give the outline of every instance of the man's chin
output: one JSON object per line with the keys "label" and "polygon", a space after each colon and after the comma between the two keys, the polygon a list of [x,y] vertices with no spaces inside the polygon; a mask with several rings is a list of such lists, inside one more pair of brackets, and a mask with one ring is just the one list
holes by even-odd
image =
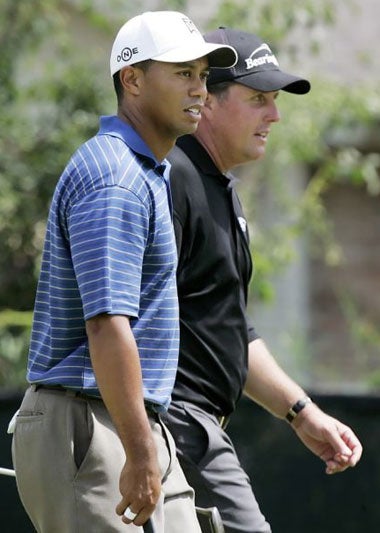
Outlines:
{"label": "man's chin", "polygon": [[195,133],[198,127],[198,123],[194,123],[190,124],[187,124],[178,135],[179,136],[181,136],[187,134],[191,134]]}
{"label": "man's chin", "polygon": [[253,154],[252,161],[257,161],[263,159],[265,155],[265,149],[259,149],[261,150],[256,150]]}

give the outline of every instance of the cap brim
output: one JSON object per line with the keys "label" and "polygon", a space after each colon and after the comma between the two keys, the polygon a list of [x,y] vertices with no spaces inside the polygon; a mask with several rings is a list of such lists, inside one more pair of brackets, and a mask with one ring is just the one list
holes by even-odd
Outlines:
{"label": "cap brim", "polygon": [[239,83],[259,91],[268,92],[282,90],[296,94],[305,94],[309,92],[311,87],[310,83],[308,80],[282,72],[283,71],[272,69],[274,70],[265,70],[248,74],[246,75],[234,78],[230,80]]}
{"label": "cap brim", "polygon": [[227,45],[219,45],[206,42],[198,46],[190,45],[179,47],[151,58],[153,60],[166,62],[177,63],[192,61],[207,56],[210,67],[219,68],[231,68],[237,63],[237,55],[234,48]]}

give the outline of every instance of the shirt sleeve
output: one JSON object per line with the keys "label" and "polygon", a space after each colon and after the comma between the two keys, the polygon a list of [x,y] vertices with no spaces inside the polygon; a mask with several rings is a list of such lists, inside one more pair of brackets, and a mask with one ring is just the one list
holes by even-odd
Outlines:
{"label": "shirt sleeve", "polygon": [[259,334],[256,331],[253,325],[249,319],[247,317],[248,336],[248,341],[249,343],[260,338],[261,338]]}
{"label": "shirt sleeve", "polygon": [[149,221],[147,210],[143,203],[133,192],[121,187],[107,187],[86,195],[71,208],[68,223],[72,261],[82,301],[85,320],[102,313],[117,314],[138,317],[143,258],[148,237]]}

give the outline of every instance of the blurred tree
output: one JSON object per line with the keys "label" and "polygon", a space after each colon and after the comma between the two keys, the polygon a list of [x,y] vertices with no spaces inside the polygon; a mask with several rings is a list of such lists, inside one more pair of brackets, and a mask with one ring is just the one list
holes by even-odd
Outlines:
{"label": "blurred tree", "polygon": [[[32,0],[25,2],[3,0],[0,4],[0,104],[2,111],[0,117],[0,237],[1,244],[0,265],[0,282],[2,289],[0,293],[0,319],[0,385],[20,385],[25,383],[25,365],[31,317],[39,268],[47,214],[55,184],[72,152],[98,129],[98,116],[104,112],[112,95],[110,88],[101,85],[84,49],[81,54],[68,38],[70,34],[69,19],[59,0]],[[89,25],[96,27],[99,32],[107,32],[111,28],[106,18],[98,16],[98,12],[86,2],[77,2],[76,10],[85,16]],[[55,50],[50,58],[46,48]],[[8,307],[24,313],[11,312]]]}
{"label": "blurred tree", "polygon": [[[0,315],[0,384],[9,379],[9,363],[1,364],[1,359],[25,357],[27,334],[18,334],[24,325],[6,310],[28,311],[32,310],[48,208],[55,184],[69,157],[79,144],[97,130],[99,115],[114,108],[113,91],[94,72],[97,67],[86,47],[80,48],[72,40],[71,15],[81,17],[85,24],[111,40],[115,26],[115,13],[122,13],[117,24],[151,5],[148,0],[141,5],[127,5],[121,0],[98,1],[90,0],[32,0],[25,2],[3,0],[0,4],[0,106],[0,238],[2,245],[0,260],[0,309],[5,310]],[[373,87],[356,87],[338,86],[323,78],[319,71],[312,79],[313,90],[306,98],[297,98],[296,107],[291,95],[281,94],[280,105],[283,121],[271,131],[269,157],[254,166],[255,179],[247,181],[242,191],[254,234],[256,269],[254,289],[257,298],[270,299],[273,294],[271,283],[272,274],[293,259],[295,238],[306,230],[315,236],[316,249],[331,265],[339,261],[339,248],[332,238],[329,221],[323,202],[323,195],[334,181],[345,180],[360,186],[366,185],[369,194],[379,194],[378,154],[362,154],[350,145],[333,145],[325,132],[351,131],[358,124],[368,124],[380,115],[380,97]],[[297,65],[299,50],[287,36],[298,27],[307,28],[310,39],[301,45],[316,55],[319,49],[318,32],[312,31],[320,25],[334,24],[336,5],[332,0],[306,0],[295,9],[293,0],[223,0],[215,5],[215,13],[207,26],[213,28],[221,23],[257,32],[293,64]],[[284,225],[274,218],[265,231],[256,224],[259,208],[257,191],[264,186],[270,188],[275,211],[282,212],[288,223]],[[301,198],[290,197],[284,178],[292,167],[301,164],[310,168],[310,178]],[[167,0],[154,5],[154,9],[169,8],[186,12],[191,3],[184,0]],[[12,327],[10,316],[16,319]]]}
{"label": "blurred tree", "polygon": [[[1,119],[0,140],[0,236],[2,247],[0,258],[0,308],[11,307],[20,310],[32,309],[42,243],[44,235],[46,215],[54,186],[70,154],[83,140],[96,131],[99,114],[104,110],[105,88],[98,85],[84,54],[79,54],[67,41],[67,21],[62,13],[57,0],[33,0],[29,2],[16,2],[5,0],[0,4],[0,41],[2,52],[0,59],[0,91]],[[50,59],[39,47],[49,41],[54,48],[54,56]],[[34,51],[36,55],[33,62],[28,63]]]}

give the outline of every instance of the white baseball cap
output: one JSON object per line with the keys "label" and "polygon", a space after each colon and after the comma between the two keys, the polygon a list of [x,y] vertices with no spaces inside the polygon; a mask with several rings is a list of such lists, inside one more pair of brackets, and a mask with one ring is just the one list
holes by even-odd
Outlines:
{"label": "white baseball cap", "polygon": [[206,42],[200,32],[191,20],[184,14],[174,11],[156,11],[154,12],[146,12],[131,19],[122,26],[117,34],[111,51],[110,64],[111,76],[126,66],[150,59],[163,62],[178,63],[194,60],[206,56],[208,57],[210,67],[227,68],[232,67],[237,62],[237,55],[234,48],[228,45]]}

